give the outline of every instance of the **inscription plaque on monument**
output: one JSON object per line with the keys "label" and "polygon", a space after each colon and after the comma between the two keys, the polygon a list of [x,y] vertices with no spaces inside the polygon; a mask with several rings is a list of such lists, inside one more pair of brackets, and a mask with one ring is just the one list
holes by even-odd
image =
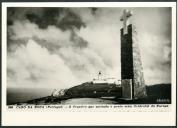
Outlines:
{"label": "inscription plaque on monument", "polygon": [[123,80],[122,81],[122,90],[123,94],[122,92],[122,98],[131,99],[132,99],[132,79],[125,79]]}

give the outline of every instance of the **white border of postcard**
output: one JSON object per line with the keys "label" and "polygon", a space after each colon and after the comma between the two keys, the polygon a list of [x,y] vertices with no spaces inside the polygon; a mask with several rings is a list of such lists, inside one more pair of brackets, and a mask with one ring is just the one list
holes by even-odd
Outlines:
{"label": "white border of postcard", "polygon": [[[148,125],[150,126],[154,125],[155,126],[171,126],[176,125],[176,3],[174,2],[81,2],[66,2],[68,3],[62,2],[29,2],[25,3],[21,2],[11,3],[9,2],[7,3],[3,2],[2,5],[2,125],[5,126],[42,126],[65,126],[63,125],[70,126],[80,125],[87,126],[107,126],[122,125],[120,126],[127,125],[125,126],[133,125],[138,126],[136,125],[144,126]],[[17,109],[11,111],[7,110],[6,101],[6,74],[7,76],[6,67],[6,55],[7,41],[6,36],[7,28],[6,24],[7,18],[6,13],[7,15],[7,7],[172,7],[172,104],[169,104],[167,112],[158,108],[150,110],[144,111],[136,111],[136,109],[133,111],[90,111],[86,110],[82,111],[68,111],[53,109],[49,109],[45,110],[43,109],[27,110]],[[140,108],[145,110],[147,108]]]}

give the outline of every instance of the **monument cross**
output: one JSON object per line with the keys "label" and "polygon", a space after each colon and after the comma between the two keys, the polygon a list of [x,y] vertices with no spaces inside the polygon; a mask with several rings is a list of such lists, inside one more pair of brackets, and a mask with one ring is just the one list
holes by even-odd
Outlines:
{"label": "monument cross", "polygon": [[136,31],[135,26],[131,24],[128,23],[129,17],[132,16],[132,12],[128,10],[124,10],[121,18],[120,21],[123,21],[123,28],[121,28],[121,70],[121,80],[122,92],[122,96],[123,98],[132,99],[143,98],[147,96],[146,87],[144,79],[143,70],[140,53],[139,47],[138,34]]}
{"label": "monument cross", "polygon": [[129,23],[128,22],[129,17],[132,16],[132,11],[125,9],[123,12],[123,14],[120,19],[120,21],[123,21],[123,33],[126,34],[127,34],[127,27]]}

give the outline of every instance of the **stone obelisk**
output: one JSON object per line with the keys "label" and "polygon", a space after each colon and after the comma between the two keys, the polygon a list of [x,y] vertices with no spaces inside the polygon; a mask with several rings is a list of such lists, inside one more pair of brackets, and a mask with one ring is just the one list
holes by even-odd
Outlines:
{"label": "stone obelisk", "polygon": [[122,97],[128,99],[132,99],[143,98],[147,96],[146,91],[145,83],[143,73],[143,71],[141,59],[140,52],[138,44],[137,33],[135,27],[131,24],[128,23],[129,18],[132,16],[132,12],[128,10],[124,10],[123,14],[120,20],[123,21],[123,27],[121,30],[121,70],[122,88]]}

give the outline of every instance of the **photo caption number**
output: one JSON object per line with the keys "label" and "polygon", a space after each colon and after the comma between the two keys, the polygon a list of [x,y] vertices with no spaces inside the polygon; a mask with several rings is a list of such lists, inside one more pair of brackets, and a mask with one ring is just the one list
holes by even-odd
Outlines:
{"label": "photo caption number", "polygon": [[13,106],[8,106],[8,109],[13,109]]}

